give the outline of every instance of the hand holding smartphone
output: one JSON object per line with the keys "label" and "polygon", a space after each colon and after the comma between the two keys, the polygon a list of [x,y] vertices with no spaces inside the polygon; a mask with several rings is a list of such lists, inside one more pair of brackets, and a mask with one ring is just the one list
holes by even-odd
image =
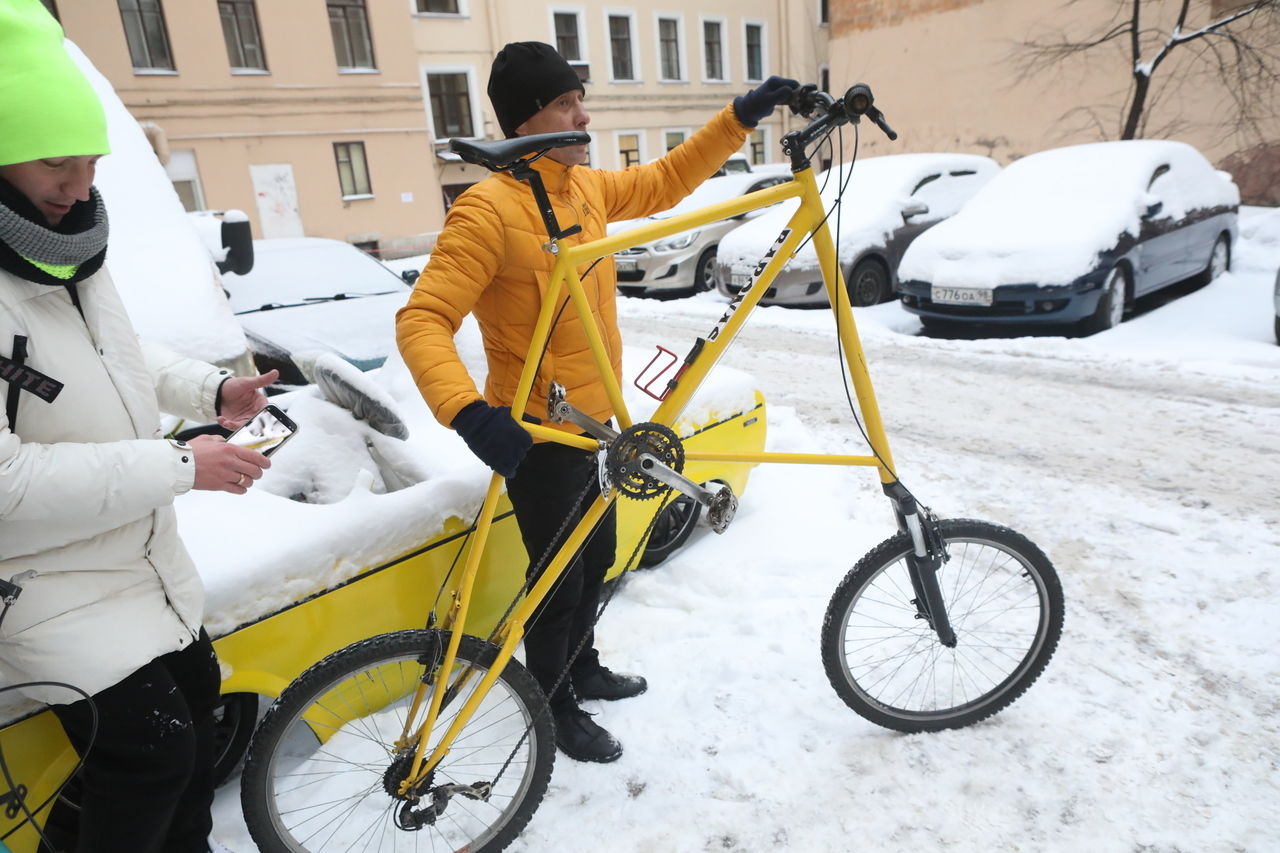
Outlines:
{"label": "hand holding smartphone", "polygon": [[268,404],[256,415],[229,436],[226,442],[255,450],[269,457],[296,433],[297,425],[284,412],[274,405]]}

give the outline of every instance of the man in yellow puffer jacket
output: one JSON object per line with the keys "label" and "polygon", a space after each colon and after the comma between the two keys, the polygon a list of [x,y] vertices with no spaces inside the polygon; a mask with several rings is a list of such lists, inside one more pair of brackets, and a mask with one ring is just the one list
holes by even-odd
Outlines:
{"label": "man in yellow puffer jacket", "polygon": [[[504,173],[492,175],[464,192],[451,208],[430,261],[397,319],[397,343],[418,387],[438,420],[456,430],[479,458],[504,477],[534,576],[567,516],[579,517],[598,492],[582,493],[596,479],[593,454],[550,442],[535,445],[510,412],[554,258],[542,248],[548,237],[530,188]],[[564,239],[572,245],[604,237],[608,222],[645,216],[671,207],[714,173],[742,145],[751,129],[791,96],[798,83],[775,77],[729,104],[691,138],[655,163],[614,172],[585,168],[586,146],[558,148],[532,165],[541,175],[560,226],[581,225],[581,232]],[[575,760],[615,761],[623,751],[617,740],[578,707],[578,699],[626,699],[647,689],[644,678],[613,673],[600,664],[592,633],[604,576],[615,557],[615,518],[612,508],[530,625],[525,640],[526,664],[548,695],[560,749]],[[538,42],[509,43],[494,60],[487,92],[506,137],[586,129],[589,118],[583,103],[584,89],[575,71],[552,47]],[[576,408],[603,422],[613,414],[573,304],[561,311],[530,400],[545,400],[551,382],[559,382]],[[614,264],[605,261],[581,273],[596,327],[601,331],[616,378],[621,379],[621,337],[617,326]],[[474,312],[482,332],[489,371],[483,396],[459,358],[453,339],[466,315]],[[568,665],[567,683],[552,691]]]}

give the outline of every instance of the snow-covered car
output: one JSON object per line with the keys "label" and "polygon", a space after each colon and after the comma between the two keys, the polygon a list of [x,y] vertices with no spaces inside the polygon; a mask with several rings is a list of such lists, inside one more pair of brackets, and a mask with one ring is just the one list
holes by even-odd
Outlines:
{"label": "snow-covered car", "polygon": [[1117,326],[1135,298],[1199,274],[1211,280],[1228,269],[1237,233],[1238,190],[1228,174],[1216,171],[1197,150],[1181,142],[1154,140],[1094,143],[1053,149],[1028,156],[1007,167],[957,214],[914,242],[901,262],[899,291],[904,307],[930,326],[948,322],[992,323],[1079,324],[1087,334]]}
{"label": "snow-covered car", "polygon": [[395,346],[394,314],[408,299],[411,287],[387,267],[348,243],[320,238],[254,240],[254,267],[245,275],[225,274],[222,281],[232,308],[247,337],[259,370],[280,369],[282,385],[302,385],[308,382],[293,355],[317,351],[332,351],[363,371],[381,366]]}
{"label": "snow-covered car", "polygon": [[[892,297],[898,262],[907,246],[924,231],[953,214],[1000,170],[992,159],[972,154],[920,153],[863,158],[817,176],[827,210],[842,198],[840,210],[829,219],[837,246],[839,262],[853,306],[875,305]],[[747,284],[765,248],[774,242],[799,203],[793,199],[738,227],[722,239],[715,266],[715,283],[722,295],[733,296]],[[763,304],[827,305],[815,248],[811,242],[800,248],[762,299]]]}
{"label": "snow-covered car", "polygon": [[[752,212],[667,237],[614,254],[619,291],[628,295],[710,290],[712,286],[712,272],[720,239],[744,220],[761,212]],[[708,179],[673,208],[646,218],[610,223],[607,233],[614,234],[651,222],[668,218],[790,180],[790,173],[736,172]]]}

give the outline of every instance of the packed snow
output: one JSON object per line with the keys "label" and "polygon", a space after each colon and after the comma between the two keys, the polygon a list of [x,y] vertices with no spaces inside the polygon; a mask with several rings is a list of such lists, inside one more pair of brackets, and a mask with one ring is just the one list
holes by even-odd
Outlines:
{"label": "packed snow", "polygon": [[[1268,850],[1280,846],[1277,629],[1274,617],[1280,589],[1270,570],[1280,562],[1280,351],[1271,334],[1271,288],[1280,258],[1280,216],[1246,209],[1236,272],[1094,338],[1033,337],[963,341],[920,338],[918,323],[893,303],[856,312],[899,469],[910,486],[944,516],[972,516],[1008,524],[1034,539],[1056,563],[1066,592],[1067,618],[1061,646],[1044,675],[1021,700],[988,722],[957,732],[907,736],[876,728],[842,705],[824,676],[816,637],[835,584],[861,555],[893,531],[888,507],[870,472],[805,466],[758,466],[733,526],[721,537],[703,529],[665,565],[628,576],[602,619],[598,634],[606,664],[649,677],[650,692],[628,702],[587,704],[627,750],[615,765],[586,765],[558,756],[549,794],[512,851],[882,850]],[[771,450],[856,452],[861,440],[845,413],[828,314],[767,307],[759,311],[726,366],[751,373],[769,397]],[[370,376],[392,394],[423,442],[439,449],[419,461],[454,488],[439,504],[456,512],[483,473],[444,429],[433,432],[397,364]],[[704,294],[675,302],[623,299],[619,313],[633,352],[711,329],[725,301]],[[322,509],[353,534],[324,557],[361,554],[371,524],[387,529],[384,513],[405,495],[336,490]],[[189,508],[235,497],[191,495],[180,500],[185,534],[207,564],[243,565],[247,549],[200,531]],[[215,834],[233,850],[251,851],[234,780],[218,793]],[[314,533],[283,524],[262,541],[315,554]],[[262,491],[241,500],[287,504],[264,479]],[[341,412],[332,412],[320,433],[340,432]],[[465,334],[463,354],[478,355]]]}

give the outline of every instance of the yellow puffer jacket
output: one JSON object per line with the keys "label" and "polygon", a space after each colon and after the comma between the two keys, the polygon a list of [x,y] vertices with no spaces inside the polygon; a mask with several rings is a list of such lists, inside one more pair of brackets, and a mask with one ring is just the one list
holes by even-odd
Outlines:
{"label": "yellow puffer jacket", "polygon": [[[461,409],[482,397],[457,354],[453,338],[466,315],[474,311],[482,333],[489,368],[483,397],[490,405],[511,405],[555,258],[542,248],[548,237],[529,187],[504,174],[491,175],[464,192],[451,207],[437,245],[406,306],[397,315],[398,346],[418,388],[438,420],[448,426]],[[572,245],[604,237],[607,222],[645,216],[671,207],[714,173],[744,142],[748,132],[729,105],[696,134],[655,163],[614,172],[566,166],[544,158],[536,162],[562,230],[578,223],[583,230],[562,242]],[[570,303],[561,315],[540,368],[527,411],[545,420],[545,399],[551,380],[564,384],[569,402],[600,421],[612,417],[612,408],[599,378],[575,307]],[[621,340],[616,318],[615,271],[612,259],[604,259],[583,280],[594,318],[610,355],[615,376],[621,381]]]}

